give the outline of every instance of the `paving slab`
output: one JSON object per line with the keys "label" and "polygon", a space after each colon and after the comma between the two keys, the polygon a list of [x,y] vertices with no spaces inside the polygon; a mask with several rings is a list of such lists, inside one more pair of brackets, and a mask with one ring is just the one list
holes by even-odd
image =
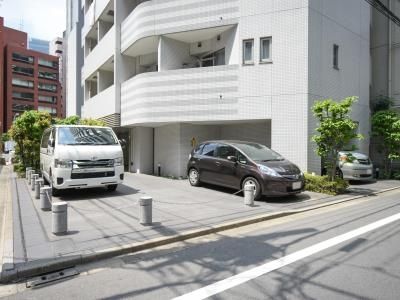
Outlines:
{"label": "paving slab", "polygon": [[[307,207],[312,205],[344,199],[349,195],[343,195],[334,197],[316,193],[306,192],[296,196],[276,198],[266,198],[251,207],[244,205],[242,196],[237,194],[236,191],[207,185],[202,187],[193,187],[185,180],[176,180],[146,175],[127,173],[123,184],[114,192],[108,192],[104,188],[66,191],[59,197],[53,197],[53,201],[66,201],[68,205],[68,232],[64,235],[55,235],[51,233],[52,212],[40,210],[40,201],[36,199],[25,179],[13,178],[14,188],[13,192],[14,208],[14,244],[23,247],[15,261],[16,267],[28,268],[28,264],[37,265],[44,264],[58,258],[75,258],[85,255],[104,252],[108,249],[165,237],[172,237],[191,230],[212,228],[220,224],[276,212]],[[366,195],[386,189],[399,187],[399,181],[380,181],[372,183],[352,185],[349,191],[350,195]],[[140,209],[138,202],[140,197],[145,195],[153,197],[153,224],[145,227],[139,223]]]}

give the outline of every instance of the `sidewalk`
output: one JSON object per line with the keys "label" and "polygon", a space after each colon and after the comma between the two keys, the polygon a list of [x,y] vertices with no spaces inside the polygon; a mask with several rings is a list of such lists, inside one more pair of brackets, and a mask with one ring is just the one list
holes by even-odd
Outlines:
{"label": "sidewalk", "polygon": [[[41,211],[39,200],[35,199],[25,179],[18,179],[7,169],[11,187],[14,212],[13,220],[14,242],[14,270],[7,274],[2,274],[3,278],[31,276],[52,269],[58,269],[89,261],[157,245],[176,239],[181,240],[191,236],[188,232],[196,235],[222,229],[221,224],[232,226],[258,221],[298,209],[306,209],[316,205],[333,203],[354,196],[369,194],[392,188],[399,187],[399,181],[381,181],[373,184],[352,186],[350,194],[333,197],[320,194],[307,192],[295,197],[257,201],[253,207],[244,206],[242,196],[233,195],[234,191],[207,186],[198,188],[191,187],[186,180],[174,180],[151,176],[126,173],[126,180],[115,193],[106,192],[105,189],[67,191],[60,197],[55,197],[52,201],[68,201],[68,219],[69,231],[66,235],[58,236],[51,234],[51,212]],[[139,223],[139,212],[138,199],[145,194],[153,197],[153,226],[144,226]]]}

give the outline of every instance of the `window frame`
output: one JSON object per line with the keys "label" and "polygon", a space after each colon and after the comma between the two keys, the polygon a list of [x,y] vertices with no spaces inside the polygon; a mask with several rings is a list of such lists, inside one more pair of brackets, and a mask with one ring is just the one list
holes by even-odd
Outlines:
{"label": "window frame", "polygon": [[[260,63],[271,63],[272,61],[272,36],[268,36],[266,37],[261,37],[260,40],[260,48],[259,59]],[[268,58],[264,58],[262,57],[263,53],[263,42],[264,40],[268,40],[269,42],[269,56]]]}
{"label": "window frame", "polygon": [[[242,61],[243,65],[254,65],[254,38],[250,38],[252,39],[244,39],[242,42]],[[246,49],[246,44],[249,43],[250,41],[252,46],[251,49],[251,60],[247,60],[245,59]]]}
{"label": "window frame", "polygon": [[337,44],[333,44],[333,68],[337,70],[339,70],[339,45]]}

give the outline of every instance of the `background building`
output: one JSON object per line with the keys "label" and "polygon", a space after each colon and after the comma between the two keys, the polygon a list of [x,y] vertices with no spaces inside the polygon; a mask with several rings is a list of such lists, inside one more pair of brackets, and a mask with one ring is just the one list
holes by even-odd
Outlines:
{"label": "background building", "polygon": [[65,96],[64,79],[64,64],[63,59],[64,45],[63,38],[58,37],[49,42],[49,54],[55,56],[59,57],[59,79],[61,90],[61,95],[60,99],[61,103],[61,113],[62,117],[66,116]]}
{"label": "background building", "polygon": [[[374,9],[372,13],[371,40],[371,47],[372,69],[371,75],[372,79],[371,90],[371,105],[382,97],[387,97],[392,99],[394,108],[400,109],[400,26],[378,11]],[[383,167],[383,156],[378,151],[379,147],[379,143],[373,138],[371,139],[370,152],[371,158],[376,166]],[[380,0],[395,16],[400,16],[400,2],[393,0]],[[393,167],[400,168],[400,162],[396,162]]]}
{"label": "background building", "polygon": [[42,53],[49,54],[49,41],[35,38],[29,38],[28,43],[28,49],[34,50]]}
{"label": "background building", "polygon": [[83,103],[83,86],[81,72],[82,66],[83,68],[84,58],[82,40],[82,35],[81,37],[84,15],[84,8],[81,0],[66,0],[66,7],[67,16],[66,25],[66,30],[64,36],[64,50],[63,54],[64,74],[65,99],[66,107],[66,116],[76,115],[81,116],[81,110]]}
{"label": "background building", "polygon": [[0,118],[2,130],[7,131],[15,118],[26,110],[36,109],[40,111],[46,111],[55,116],[61,117],[60,88],[60,84],[58,80],[58,57],[27,49],[27,33],[4,27],[3,18],[0,16],[0,72],[1,76],[0,99]]}

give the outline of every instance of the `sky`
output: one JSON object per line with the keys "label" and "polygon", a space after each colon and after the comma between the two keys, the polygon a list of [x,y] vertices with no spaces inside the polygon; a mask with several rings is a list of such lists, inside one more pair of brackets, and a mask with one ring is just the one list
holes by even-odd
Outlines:
{"label": "sky", "polygon": [[28,33],[28,38],[37,38],[47,40],[49,41],[57,37],[62,37],[62,34],[66,26],[66,4],[65,0],[0,0],[0,16],[4,17],[5,26],[24,31]]}

